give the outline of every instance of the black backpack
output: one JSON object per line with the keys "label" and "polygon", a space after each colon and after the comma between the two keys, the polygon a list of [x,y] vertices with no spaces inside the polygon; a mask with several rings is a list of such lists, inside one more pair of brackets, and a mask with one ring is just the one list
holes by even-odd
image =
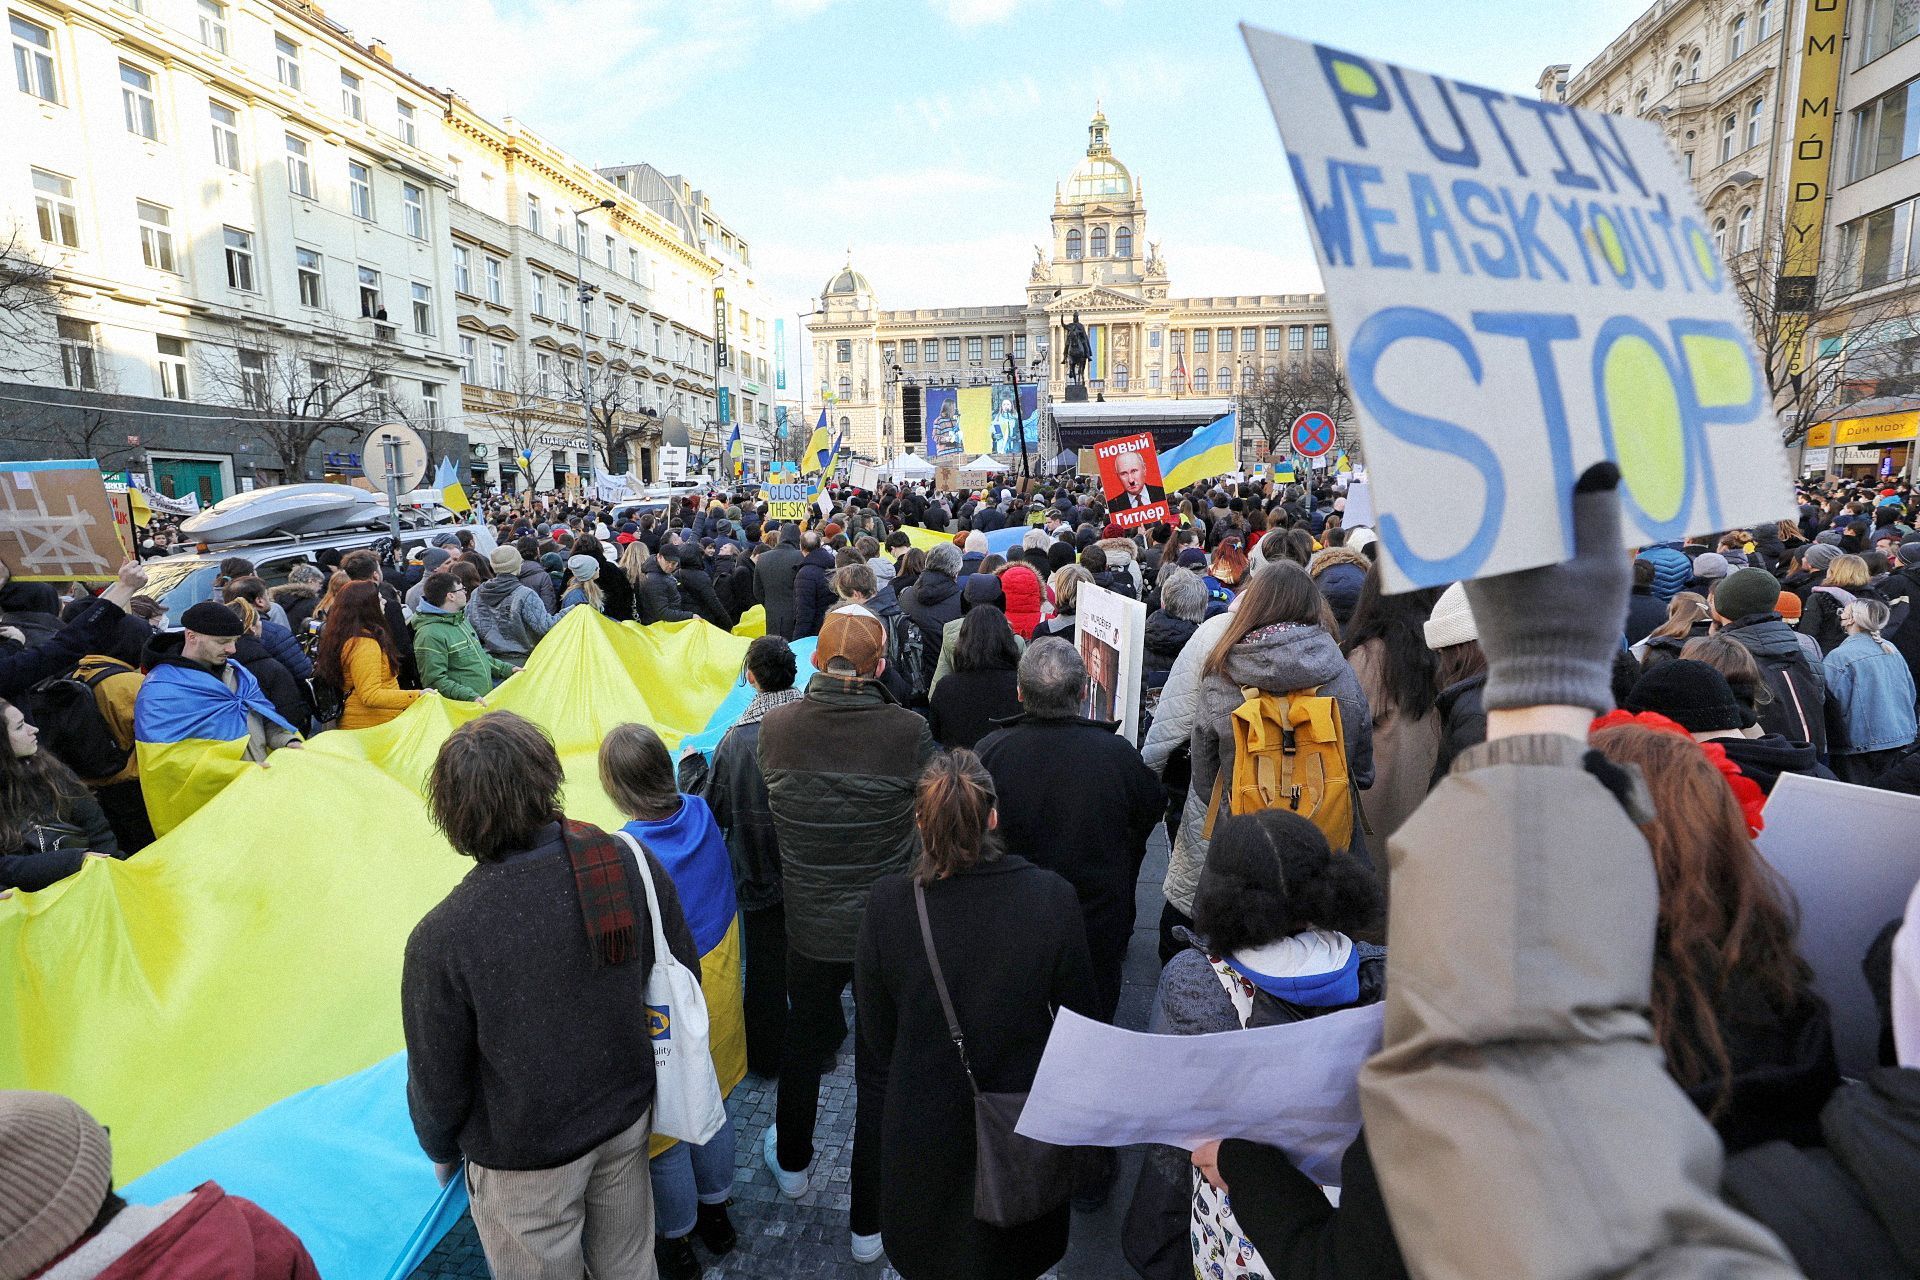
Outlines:
{"label": "black backpack", "polygon": [[73,669],[43,681],[30,690],[28,700],[32,720],[40,731],[41,744],[84,780],[108,778],[125,768],[133,750],[118,741],[99,705],[95,690],[100,683],[113,676],[135,672],[135,668],[116,660],[104,663],[83,681]]}
{"label": "black backpack", "polygon": [[1828,751],[1823,692],[1804,653],[1797,652],[1791,656],[1761,654],[1750,649],[1770,695],[1770,701],[1757,709],[1760,726],[1768,732],[1780,734],[1792,741],[1810,743],[1822,756]]}

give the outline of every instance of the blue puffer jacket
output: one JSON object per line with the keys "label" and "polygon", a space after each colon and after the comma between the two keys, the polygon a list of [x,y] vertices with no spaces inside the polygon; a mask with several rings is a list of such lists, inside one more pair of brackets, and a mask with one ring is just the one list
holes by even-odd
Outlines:
{"label": "blue puffer jacket", "polygon": [[1853,634],[1826,656],[1823,663],[1829,698],[1836,700],[1846,720],[1847,746],[1835,749],[1836,754],[1852,754],[1907,747],[1916,738],[1915,683],[1900,651],[1866,634]]}
{"label": "blue puffer jacket", "polygon": [[1651,588],[1652,594],[1664,604],[1685,588],[1692,576],[1692,563],[1675,543],[1655,545],[1641,552],[1637,558],[1651,563],[1654,567],[1654,578]]}
{"label": "blue puffer jacket", "polygon": [[310,659],[300,647],[289,629],[276,623],[262,619],[260,626],[259,638],[271,657],[283,664],[298,679],[310,679],[313,674],[313,667]]}

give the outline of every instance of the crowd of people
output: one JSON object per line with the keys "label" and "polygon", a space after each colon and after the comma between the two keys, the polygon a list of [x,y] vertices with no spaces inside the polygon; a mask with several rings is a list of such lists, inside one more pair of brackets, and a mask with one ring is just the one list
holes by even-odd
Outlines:
{"label": "crowd of people", "polygon": [[[1882,1069],[1844,1084],[1791,892],[1754,846],[1765,798],[1787,772],[1919,795],[1920,547],[1910,486],[1832,480],[1802,489],[1799,519],[1623,551],[1611,467],[1580,480],[1574,556],[1560,564],[1438,590],[1386,593],[1371,528],[1350,526],[1336,481],[1206,483],[1172,495],[1177,521],[1125,532],[1087,479],[835,491],[805,528],[771,519],[751,488],[709,491],[626,521],[582,497],[499,498],[404,560],[390,548],[321,555],[271,587],[239,556],[222,565],[213,596],[167,617],[132,561],[105,592],[0,585],[0,686],[10,746],[0,791],[0,890],[41,891],[96,857],[132,857],[152,841],[135,750],[150,723],[226,723],[258,763],[321,732],[386,724],[424,696],[483,703],[572,609],[638,624],[764,621],[742,664],[752,700],[711,752],[679,761],[648,726],[624,725],[601,744],[601,784],[630,822],[612,834],[565,816],[559,758],[541,728],[502,710],[468,721],[446,741],[426,789],[435,824],[475,866],[408,939],[402,992],[413,1125],[444,1180],[462,1172],[495,1276],[694,1275],[733,1247],[734,1126],[648,1156],[656,1083],[645,1005],[660,952],[691,971],[739,924],[747,1069],[778,1084],[760,1156],[781,1196],[800,1198],[818,1178],[821,1081],[852,1028],[855,1089],[847,1236],[856,1263],[887,1259],[904,1278],[1038,1277],[1064,1256],[1072,1214],[1124,1196],[1123,1252],[1140,1276],[1920,1275],[1907,1198],[1920,1175],[1920,906],[1876,903],[1889,928],[1863,963],[1884,1003]],[[1226,1133],[1189,1151],[1155,1147],[1126,1186],[1110,1150],[1075,1152],[1069,1177],[1033,1180],[988,1221],[981,1179],[1035,1157],[988,1146],[985,1101],[1030,1088],[1057,1009],[1115,1020],[1142,866],[1157,828],[1168,840],[1152,1030],[1227,1034],[1387,1002],[1385,1047],[1350,1065],[1367,1123],[1345,1154],[1338,1203],[1276,1150]],[[177,1232],[111,1192],[104,1130],[65,1098],[0,1093],[0,1148],[27,1173],[0,1194],[0,1274],[67,1276],[81,1252],[219,1232],[258,1243],[254,1275],[311,1275],[300,1245],[255,1207],[208,1188],[206,1214]],[[1092,715],[1075,609],[1090,585],[1146,607],[1139,739]],[[1318,773],[1274,799],[1258,727],[1275,714]]]}

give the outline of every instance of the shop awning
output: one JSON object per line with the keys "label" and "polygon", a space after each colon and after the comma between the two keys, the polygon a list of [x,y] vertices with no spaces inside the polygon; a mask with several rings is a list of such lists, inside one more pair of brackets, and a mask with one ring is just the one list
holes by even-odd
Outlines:
{"label": "shop awning", "polygon": [[1847,447],[1913,440],[1920,431],[1920,408],[1842,419],[1820,424],[1811,429],[1806,442],[1809,448]]}

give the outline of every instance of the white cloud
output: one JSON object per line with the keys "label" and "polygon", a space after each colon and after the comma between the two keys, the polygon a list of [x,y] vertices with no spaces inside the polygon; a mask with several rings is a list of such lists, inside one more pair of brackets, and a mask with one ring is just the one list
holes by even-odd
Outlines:
{"label": "white cloud", "polygon": [[1004,21],[1020,8],[1024,0],[934,0],[934,8],[943,14],[951,24],[962,27],[982,26]]}

